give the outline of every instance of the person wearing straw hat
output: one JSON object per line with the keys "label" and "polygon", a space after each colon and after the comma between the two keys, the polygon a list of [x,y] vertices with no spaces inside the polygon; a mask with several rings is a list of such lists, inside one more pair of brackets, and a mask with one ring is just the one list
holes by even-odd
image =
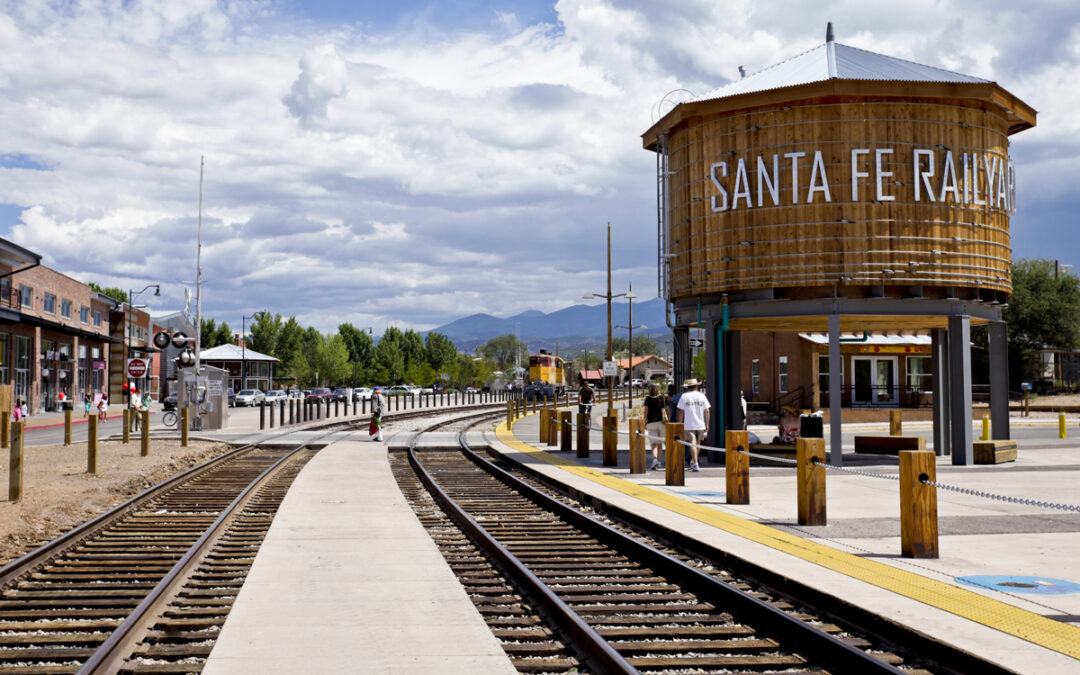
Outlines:
{"label": "person wearing straw hat", "polygon": [[693,378],[684,381],[684,392],[678,402],[679,420],[683,425],[686,442],[691,444],[690,449],[692,459],[690,469],[693,473],[699,471],[699,445],[703,442],[709,426],[711,405],[706,396],[698,390],[700,383],[697,379]]}

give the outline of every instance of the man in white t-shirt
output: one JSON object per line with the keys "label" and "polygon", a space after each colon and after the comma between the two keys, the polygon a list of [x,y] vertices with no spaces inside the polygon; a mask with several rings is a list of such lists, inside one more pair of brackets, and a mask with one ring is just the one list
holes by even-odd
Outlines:
{"label": "man in white t-shirt", "polygon": [[698,390],[700,383],[697,379],[691,378],[684,383],[684,391],[677,404],[679,421],[683,426],[684,434],[686,442],[695,444],[690,447],[692,460],[690,470],[694,472],[699,471],[699,445],[703,442],[709,426],[711,405],[706,396]]}

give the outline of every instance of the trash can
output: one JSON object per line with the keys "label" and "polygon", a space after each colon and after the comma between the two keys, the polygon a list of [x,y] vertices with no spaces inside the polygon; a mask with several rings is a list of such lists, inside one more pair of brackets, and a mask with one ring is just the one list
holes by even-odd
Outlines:
{"label": "trash can", "polygon": [[800,437],[807,438],[824,438],[823,433],[823,416],[819,414],[802,414],[800,417]]}

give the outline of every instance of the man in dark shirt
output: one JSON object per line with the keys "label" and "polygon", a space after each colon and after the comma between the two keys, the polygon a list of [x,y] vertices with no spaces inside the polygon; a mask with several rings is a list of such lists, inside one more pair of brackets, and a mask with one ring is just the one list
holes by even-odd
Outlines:
{"label": "man in dark shirt", "polygon": [[579,399],[579,414],[591,414],[594,393],[593,390],[587,381],[584,381],[578,393]]}

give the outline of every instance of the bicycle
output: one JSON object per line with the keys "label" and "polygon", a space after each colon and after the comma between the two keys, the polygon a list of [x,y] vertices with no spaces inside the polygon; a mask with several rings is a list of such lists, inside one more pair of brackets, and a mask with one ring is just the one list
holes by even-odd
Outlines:
{"label": "bicycle", "polygon": [[168,427],[172,427],[176,425],[177,421],[177,415],[175,411],[165,411],[162,416],[162,423]]}

